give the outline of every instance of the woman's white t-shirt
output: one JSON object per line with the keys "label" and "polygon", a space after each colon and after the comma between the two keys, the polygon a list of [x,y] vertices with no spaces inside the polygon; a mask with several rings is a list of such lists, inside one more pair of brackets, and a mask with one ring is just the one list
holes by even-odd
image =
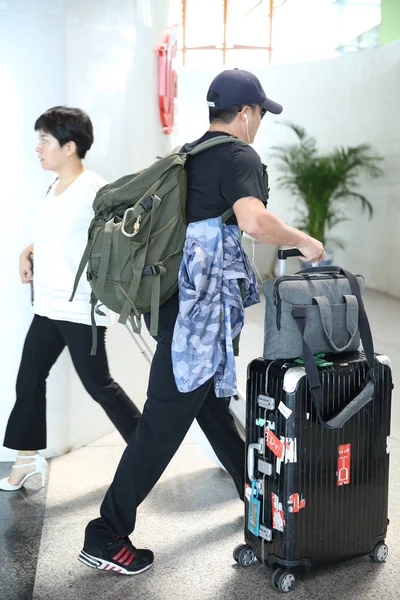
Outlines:
{"label": "woman's white t-shirt", "polygon": [[[53,319],[91,325],[91,306],[90,301],[91,289],[84,270],[73,301],[69,302],[78,268],[87,243],[88,229],[93,216],[92,204],[98,189],[108,183],[92,171],[85,170],[62,194],[55,196],[55,185],[53,185],[43,202],[37,215],[34,237],[34,313]],[[105,307],[100,308],[107,316],[95,315],[97,325],[108,325],[111,321],[110,316]]]}

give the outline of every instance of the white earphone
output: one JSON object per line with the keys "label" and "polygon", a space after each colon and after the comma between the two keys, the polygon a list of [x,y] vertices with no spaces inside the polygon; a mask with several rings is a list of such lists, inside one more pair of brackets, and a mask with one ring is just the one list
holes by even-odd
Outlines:
{"label": "white earphone", "polygon": [[249,145],[250,144],[251,144],[249,133],[249,130],[248,117],[247,113],[244,113],[244,118],[246,122],[246,131]]}

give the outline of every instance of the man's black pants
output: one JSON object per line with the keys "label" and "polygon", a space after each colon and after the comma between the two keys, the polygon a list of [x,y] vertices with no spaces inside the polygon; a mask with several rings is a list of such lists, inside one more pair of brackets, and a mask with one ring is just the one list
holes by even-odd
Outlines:
{"label": "man's black pants", "polygon": [[[127,536],[134,530],[137,507],[149,493],[160,477],[182,442],[195,417],[210,442],[219,459],[233,478],[240,496],[243,497],[244,485],[244,444],[239,435],[228,409],[228,399],[216,399],[213,388],[213,378],[199,388],[189,393],[180,393],[176,386],[172,367],[171,346],[175,322],[178,312],[178,296],[174,295],[170,300],[160,307],[157,347],[151,366],[147,397],[140,423],[123,454],[112,483],[103,501],[100,511],[101,517],[90,522],[85,531],[85,546],[90,548],[103,546],[114,540],[115,536]],[[146,325],[149,326],[149,315],[145,315]]]}
{"label": "man's black pants", "polygon": [[37,450],[46,448],[46,380],[52,367],[65,347],[67,346],[76,371],[88,393],[98,402],[127,443],[139,423],[140,412],[123,390],[110,376],[105,346],[106,327],[98,327],[98,344],[96,356],[90,356],[92,341],[92,330],[90,325],[55,320],[35,315],[25,340],[16,386],[17,399],[9,419],[5,434],[4,445],[9,448],[20,450]]}

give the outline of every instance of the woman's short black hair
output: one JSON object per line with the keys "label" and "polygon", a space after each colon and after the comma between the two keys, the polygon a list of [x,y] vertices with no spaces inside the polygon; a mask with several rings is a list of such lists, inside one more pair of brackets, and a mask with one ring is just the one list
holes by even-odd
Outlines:
{"label": "woman's short black hair", "polygon": [[[226,124],[230,124],[236,117],[238,113],[242,110],[245,105],[231,105],[231,106],[219,108],[209,107],[209,122],[217,121]],[[255,105],[248,105],[254,110],[255,110]]]}
{"label": "woman's short black hair", "polygon": [[77,153],[80,159],[84,158],[87,151],[91,148],[94,139],[92,122],[87,114],[82,109],[63,106],[57,106],[48,110],[37,119],[34,127],[35,131],[41,130],[51,135],[57,139],[61,147],[71,141],[75,142],[77,149]]}

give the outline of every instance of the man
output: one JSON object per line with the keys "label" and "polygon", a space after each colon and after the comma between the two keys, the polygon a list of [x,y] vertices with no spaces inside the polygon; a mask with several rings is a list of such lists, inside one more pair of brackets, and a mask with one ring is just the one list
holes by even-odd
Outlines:
{"label": "man", "polygon": [[[208,422],[211,412],[223,400],[213,397],[213,377],[196,389],[186,393],[179,393],[174,379],[171,355],[171,347],[175,324],[179,309],[178,296],[176,295],[160,307],[157,347],[151,366],[147,400],[139,426],[123,455],[112,483],[101,506],[101,517],[90,522],[86,528],[84,547],[78,559],[89,567],[133,575],[151,568],[154,557],[150,550],[135,548],[127,536],[134,530],[137,507],[149,493],[165,469],[180,445],[194,418]],[[237,223],[242,230],[263,243],[296,246],[309,261],[321,260],[326,256],[322,244],[301,231],[287,225],[265,208],[267,200],[262,178],[263,168],[259,156],[248,144],[253,142],[264,115],[268,112],[279,114],[282,110],[281,106],[267,98],[258,79],[249,72],[235,69],[226,71],[217,76],[212,83],[207,96],[210,118],[210,129],[202,138],[186,146],[185,151],[204,141],[216,136],[234,136],[246,144],[224,143],[187,160],[188,185],[187,216],[189,223],[220,217],[231,206],[234,212],[233,223]],[[211,439],[209,430],[208,436],[213,446],[218,442],[217,436]],[[227,450],[231,441],[226,439],[221,442]],[[149,327],[149,315],[145,315],[146,323]]]}

